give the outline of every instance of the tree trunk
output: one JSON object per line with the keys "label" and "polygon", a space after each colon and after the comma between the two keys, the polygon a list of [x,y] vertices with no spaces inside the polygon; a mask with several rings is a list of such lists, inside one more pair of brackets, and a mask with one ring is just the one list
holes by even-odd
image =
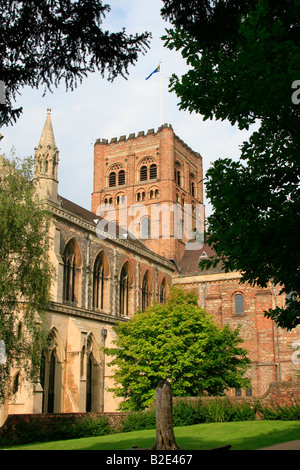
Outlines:
{"label": "tree trunk", "polygon": [[176,444],[173,426],[172,403],[172,390],[168,382],[164,381],[160,381],[156,389],[156,441],[151,450],[177,450],[181,448]]}

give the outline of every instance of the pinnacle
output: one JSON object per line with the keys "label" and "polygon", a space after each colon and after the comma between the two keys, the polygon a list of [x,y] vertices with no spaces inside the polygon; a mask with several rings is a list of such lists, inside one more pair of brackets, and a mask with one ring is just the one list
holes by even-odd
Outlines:
{"label": "pinnacle", "polygon": [[57,148],[56,147],[56,146],[53,129],[51,119],[51,110],[49,107],[47,110],[47,115],[43,130],[41,136],[39,144],[39,147],[47,148],[49,146],[53,149]]}

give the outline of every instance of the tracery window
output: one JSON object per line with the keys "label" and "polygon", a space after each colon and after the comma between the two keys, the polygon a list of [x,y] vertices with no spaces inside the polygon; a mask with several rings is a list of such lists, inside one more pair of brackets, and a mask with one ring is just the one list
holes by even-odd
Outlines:
{"label": "tracery window", "polygon": [[157,164],[156,164],[154,159],[150,157],[146,157],[141,163],[141,165],[139,171],[139,180],[142,181],[157,179]]}
{"label": "tracery window", "polygon": [[93,308],[102,309],[103,309],[104,284],[104,266],[102,260],[101,255],[99,254],[96,259],[94,266],[93,277]]}
{"label": "tracery window", "polygon": [[121,272],[119,286],[119,294],[120,292],[119,301],[119,315],[122,316],[128,316],[128,303],[129,287],[129,283],[128,272],[125,266],[123,266]]}
{"label": "tracery window", "polygon": [[161,304],[165,304],[166,302],[166,293],[165,278],[162,282],[160,287],[159,300]]}
{"label": "tracery window", "polygon": [[72,239],[67,245],[64,251],[63,256],[64,267],[63,290],[63,297],[65,301],[73,302],[77,302],[78,300],[80,289],[80,277],[81,257],[79,249],[75,241]]}
{"label": "tracery window", "polygon": [[151,301],[151,294],[149,282],[149,278],[148,271],[147,271],[144,276],[142,284],[142,311],[145,311],[148,306],[150,305]]}
{"label": "tracery window", "polygon": [[122,164],[114,164],[110,169],[108,175],[108,186],[110,187],[114,187],[118,185],[124,185],[126,181],[126,174]]}

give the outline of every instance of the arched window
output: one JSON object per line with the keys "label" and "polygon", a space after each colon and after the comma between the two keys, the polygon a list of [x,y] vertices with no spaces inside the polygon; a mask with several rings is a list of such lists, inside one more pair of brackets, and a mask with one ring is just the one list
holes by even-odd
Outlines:
{"label": "arched window", "polygon": [[63,370],[63,366],[65,358],[65,347],[56,329],[52,328],[48,336],[47,342],[47,346],[43,351],[41,363],[40,378],[41,384],[43,388],[43,401],[42,408],[45,413],[61,412],[62,404],[62,390]]}
{"label": "arched window", "polygon": [[195,195],[195,177],[193,173],[191,173],[190,176],[190,192],[193,197],[195,197],[196,193]]}
{"label": "arched window", "polygon": [[65,250],[63,258],[64,262],[64,300],[69,301],[75,302],[75,271],[76,267],[75,262],[75,254],[70,245],[68,245]]}
{"label": "arched window", "polygon": [[103,378],[102,379],[101,369],[102,369],[101,365],[99,348],[92,333],[90,333],[87,338],[86,361],[85,368],[86,366],[86,412],[95,412],[100,411],[100,404],[101,385]]}
{"label": "arched window", "polygon": [[118,185],[124,185],[125,183],[125,172],[124,170],[120,170],[118,174]]}
{"label": "arched window", "polygon": [[156,179],[157,177],[157,166],[156,164],[152,164],[151,166],[150,164],[150,179]]}
{"label": "arched window", "polygon": [[149,239],[150,238],[151,230],[151,223],[149,218],[148,217],[144,217],[141,222],[141,238],[145,239]]}
{"label": "arched window", "polygon": [[178,186],[181,186],[181,170],[179,162],[175,162],[174,175],[175,182],[176,182]]}
{"label": "arched window", "polygon": [[234,310],[235,314],[243,314],[244,312],[244,299],[242,294],[236,294],[234,297]]}
{"label": "arched window", "polygon": [[143,181],[148,179],[148,171],[147,166],[143,165],[140,169],[140,181]]}
{"label": "arched window", "polygon": [[119,195],[118,195],[116,199],[116,201],[117,205],[121,205],[125,203],[125,195],[123,194]]}
{"label": "arched window", "polygon": [[160,287],[159,300],[161,304],[165,304],[166,302],[166,295],[165,278],[162,282]]}
{"label": "arched window", "polygon": [[93,302],[92,304],[93,308],[99,309],[103,309],[103,305],[104,285],[104,266],[101,257],[100,253],[96,259],[94,266],[93,275]]}
{"label": "arched window", "polygon": [[109,175],[109,187],[113,187],[116,186],[116,174],[115,172],[111,172]]}
{"label": "arched window", "polygon": [[136,200],[137,202],[145,200],[146,196],[146,195],[145,191],[141,190],[139,190],[136,194]]}
{"label": "arched window", "polygon": [[142,286],[142,311],[145,311],[148,306],[150,305],[151,301],[151,293],[149,283],[149,277],[148,272],[146,272],[143,279]]}
{"label": "arched window", "polygon": [[71,240],[67,245],[64,251],[63,257],[64,265],[64,277],[63,296],[65,301],[72,302],[78,302],[79,298],[80,288],[80,277],[81,257],[79,249],[74,240]]}
{"label": "arched window", "polygon": [[48,395],[48,403],[47,412],[49,413],[53,413],[54,411],[55,390],[55,376],[56,362],[55,347],[52,351],[50,358],[49,371]]}
{"label": "arched window", "polygon": [[120,294],[119,303],[119,315],[122,316],[128,316],[128,304],[129,284],[128,273],[126,268],[127,267],[123,266],[121,271],[120,280],[119,290]]}

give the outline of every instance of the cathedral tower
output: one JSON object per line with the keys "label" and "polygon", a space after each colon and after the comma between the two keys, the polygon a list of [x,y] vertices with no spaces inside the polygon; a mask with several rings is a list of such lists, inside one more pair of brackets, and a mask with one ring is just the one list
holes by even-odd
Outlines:
{"label": "cathedral tower", "polygon": [[57,203],[58,201],[57,193],[58,189],[58,181],[57,176],[58,170],[59,152],[56,146],[52,124],[51,119],[51,109],[47,108],[47,115],[46,119],[38,147],[35,148],[34,171],[34,180],[36,181],[39,194],[41,198]]}
{"label": "cathedral tower", "polygon": [[204,223],[203,192],[203,178],[202,159],[201,155],[190,148],[174,133],[172,126],[165,124],[155,132],[153,128],[146,133],[130,134],[128,138],[122,135],[119,139],[114,138],[110,141],[97,139],[94,148],[94,190],[92,196],[92,211],[117,223],[137,237],[151,250],[175,262],[179,262],[187,243],[194,235],[195,229],[199,231],[199,224]]}

